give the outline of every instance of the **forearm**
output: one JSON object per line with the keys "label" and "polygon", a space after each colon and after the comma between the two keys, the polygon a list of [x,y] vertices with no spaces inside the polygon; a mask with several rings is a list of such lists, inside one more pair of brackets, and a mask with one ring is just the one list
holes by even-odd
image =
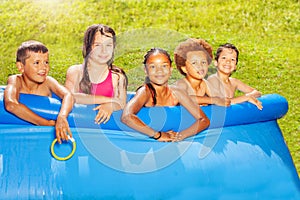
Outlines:
{"label": "forearm", "polygon": [[195,97],[197,100],[197,102],[199,105],[204,104],[213,104],[213,99],[211,97],[203,96],[195,96]]}
{"label": "forearm", "polygon": [[249,96],[245,95],[241,95],[243,96],[240,96],[230,99],[231,100],[231,104],[236,104],[244,102],[247,102],[249,100]]}
{"label": "forearm", "polygon": [[154,136],[154,135],[158,132],[148,126],[143,122],[134,114],[129,114],[131,115],[124,116],[123,115],[121,119],[123,123],[139,132],[140,132],[150,137]]}
{"label": "forearm", "polygon": [[75,97],[75,102],[79,104],[97,104],[108,103],[115,102],[115,100],[113,98],[102,96],[93,95],[81,93],[73,93],[74,99]]}
{"label": "forearm", "polygon": [[208,127],[210,123],[209,119],[207,118],[202,118],[200,119],[199,119],[193,124],[188,128],[184,130],[179,132],[182,136],[184,138],[186,138],[194,135],[202,131]]}
{"label": "forearm", "polygon": [[59,116],[64,116],[66,119],[67,117],[71,111],[73,107],[74,103],[74,99],[72,94],[68,94],[66,95],[65,95],[62,101],[61,108],[59,114]]}
{"label": "forearm", "polygon": [[23,104],[19,103],[6,103],[9,105],[6,105],[6,109],[13,114],[22,119],[35,125],[48,126],[53,126],[55,125],[55,121],[53,120],[48,120],[42,117],[41,117],[32,111],[27,107]]}
{"label": "forearm", "polygon": [[252,92],[248,93],[246,93],[246,96],[252,96],[256,98],[261,97],[262,93],[260,91],[254,90]]}

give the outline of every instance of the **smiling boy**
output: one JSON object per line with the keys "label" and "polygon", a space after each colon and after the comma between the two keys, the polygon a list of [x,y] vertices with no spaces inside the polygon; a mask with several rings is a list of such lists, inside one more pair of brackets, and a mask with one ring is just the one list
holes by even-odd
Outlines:
{"label": "smiling boy", "polygon": [[[59,143],[63,140],[68,140],[68,133],[72,138],[72,136],[67,119],[68,114],[72,109],[74,102],[73,96],[65,87],[60,84],[52,77],[48,76],[49,68],[49,55],[47,47],[43,44],[37,41],[30,40],[30,41],[23,42],[17,51],[16,65],[21,74],[18,74],[9,76],[4,94],[5,109],[20,118],[33,124],[43,126],[55,126],[56,132],[56,137]],[[48,120],[36,114],[25,105],[19,102],[20,93],[51,97],[53,92],[62,99],[61,108],[56,120]]]}

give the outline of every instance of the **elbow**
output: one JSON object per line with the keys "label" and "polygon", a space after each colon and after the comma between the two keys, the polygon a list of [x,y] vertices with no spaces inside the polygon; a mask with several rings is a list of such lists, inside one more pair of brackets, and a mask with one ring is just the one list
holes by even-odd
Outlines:
{"label": "elbow", "polygon": [[122,114],[121,118],[121,122],[125,124],[129,124],[128,123],[130,119],[128,118],[130,118],[129,115],[126,115]]}
{"label": "elbow", "polygon": [[5,108],[8,112],[13,113],[15,113],[18,108],[19,103],[8,101],[6,101],[5,104]]}
{"label": "elbow", "polygon": [[121,115],[121,122],[127,125],[128,125],[133,121],[133,117],[131,116],[134,114],[126,114],[123,113],[122,117]]}
{"label": "elbow", "polygon": [[202,122],[206,129],[207,128],[210,126],[210,122],[209,118],[205,117],[202,119]]}

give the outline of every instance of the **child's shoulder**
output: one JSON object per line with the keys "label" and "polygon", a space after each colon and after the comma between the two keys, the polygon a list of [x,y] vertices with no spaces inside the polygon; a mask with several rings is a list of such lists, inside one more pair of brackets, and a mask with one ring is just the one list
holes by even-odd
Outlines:
{"label": "child's shoulder", "polygon": [[208,75],[207,81],[214,80],[214,79],[218,79],[217,74],[217,73],[213,74],[212,73],[209,77]]}
{"label": "child's shoulder", "polygon": [[7,80],[7,82],[8,84],[13,83],[21,82],[22,78],[22,74],[12,74],[14,75],[10,75]]}
{"label": "child's shoulder", "polygon": [[182,88],[186,88],[187,86],[187,82],[185,78],[183,78],[178,80],[173,84],[176,86]]}
{"label": "child's shoulder", "polygon": [[75,64],[77,65],[73,65],[68,68],[68,71],[82,71],[83,69],[83,68],[82,64]]}

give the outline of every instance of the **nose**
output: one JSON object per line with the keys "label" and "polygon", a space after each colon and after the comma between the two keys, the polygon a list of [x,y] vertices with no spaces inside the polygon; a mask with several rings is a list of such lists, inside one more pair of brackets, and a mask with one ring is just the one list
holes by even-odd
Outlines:
{"label": "nose", "polygon": [[231,59],[230,58],[226,58],[226,63],[231,63]]}
{"label": "nose", "polygon": [[156,72],[162,72],[163,70],[163,66],[158,65],[156,68]]}
{"label": "nose", "polygon": [[44,70],[46,70],[48,67],[48,62],[41,62],[40,68]]}

